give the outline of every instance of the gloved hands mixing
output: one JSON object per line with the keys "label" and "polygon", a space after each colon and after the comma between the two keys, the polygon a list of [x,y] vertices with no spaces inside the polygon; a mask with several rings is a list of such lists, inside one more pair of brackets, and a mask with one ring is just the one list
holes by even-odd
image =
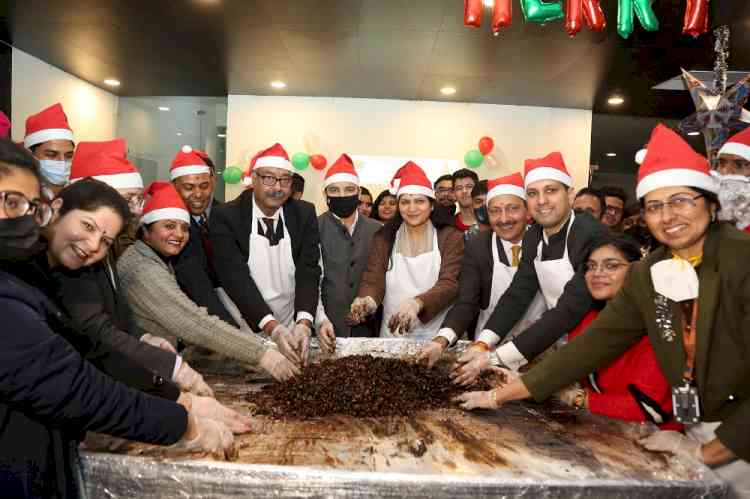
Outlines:
{"label": "gloved hands mixing", "polygon": [[425,344],[417,356],[416,361],[420,364],[424,365],[429,368],[432,368],[439,359],[448,345],[448,340],[442,337],[438,336]]}
{"label": "gloved hands mixing", "polygon": [[270,336],[272,340],[278,347],[280,352],[293,363],[298,366],[301,365],[301,359],[298,352],[297,345],[297,339],[291,330],[281,324],[277,324],[273,329]]}
{"label": "gloved hands mixing", "polygon": [[177,401],[184,406],[189,413],[199,418],[206,418],[214,420],[221,423],[231,430],[234,434],[248,433],[251,429],[251,418],[244,416],[233,410],[223,405],[214,398],[204,397],[194,395],[186,393],[182,393]]}
{"label": "gloved hands mixing", "polygon": [[167,451],[180,452],[206,452],[211,454],[215,458],[223,460],[232,460],[237,458],[237,451],[234,445],[234,437],[231,431],[223,424],[217,421],[210,419],[197,417],[191,414],[188,419],[188,428],[182,439],[175,444],[169,447]]}
{"label": "gloved hands mixing", "polygon": [[351,305],[349,314],[347,317],[347,323],[351,326],[359,324],[365,321],[367,317],[375,313],[377,309],[377,305],[372,297],[367,296],[365,297],[359,297],[355,298]]}
{"label": "gloved hands mixing", "polygon": [[300,369],[292,363],[276,349],[270,348],[265,352],[260,361],[260,367],[274,378],[276,381],[283,382],[295,376],[300,374]]}
{"label": "gloved hands mixing", "polygon": [[699,462],[703,462],[702,446],[700,442],[680,433],[676,431],[659,431],[638,441],[644,448],[653,451],[668,452],[672,454],[688,458]]}
{"label": "gloved hands mixing", "polygon": [[300,358],[300,364],[302,367],[306,367],[308,363],[310,337],[312,332],[310,327],[301,321],[296,323],[292,331],[294,347]]}
{"label": "gloved hands mixing", "polygon": [[317,335],[322,351],[325,353],[331,354],[335,352],[336,346],[336,338],[333,325],[330,320],[326,319],[318,328]]}
{"label": "gloved hands mixing", "polygon": [[397,335],[406,335],[418,321],[418,315],[422,308],[422,304],[418,298],[410,298],[405,300],[401,303],[396,311],[389,320],[388,327],[392,334]]}
{"label": "gloved hands mixing", "polygon": [[200,396],[214,397],[213,391],[205,382],[202,376],[196,371],[191,368],[188,363],[183,360],[175,375],[173,380],[182,391],[193,393]]}

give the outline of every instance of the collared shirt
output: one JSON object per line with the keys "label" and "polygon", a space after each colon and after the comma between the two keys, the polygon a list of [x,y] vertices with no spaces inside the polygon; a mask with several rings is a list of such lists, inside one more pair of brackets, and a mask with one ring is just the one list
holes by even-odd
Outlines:
{"label": "collared shirt", "polygon": [[351,226],[351,228],[348,228],[341,218],[336,215],[332,212],[331,211],[331,215],[343,225],[347,230],[350,236],[352,236],[353,235],[357,225],[357,223],[359,219],[358,211],[356,209],[354,213],[355,216],[354,221]]}

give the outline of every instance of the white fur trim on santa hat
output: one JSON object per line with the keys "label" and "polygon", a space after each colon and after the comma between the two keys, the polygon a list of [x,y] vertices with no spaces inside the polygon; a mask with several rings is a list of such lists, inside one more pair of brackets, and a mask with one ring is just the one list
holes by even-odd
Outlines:
{"label": "white fur trim on santa hat", "polygon": [[334,183],[343,182],[347,182],[352,183],[359,186],[359,178],[355,175],[350,174],[346,173],[338,173],[332,175],[324,180],[324,187],[328,187],[330,185]]}
{"label": "white fur trim on santa hat", "polygon": [[53,140],[69,140],[75,143],[72,131],[68,129],[44,129],[30,134],[24,138],[24,147],[29,148],[38,144]]}
{"label": "white fur trim on santa hat", "polygon": [[140,221],[141,225],[147,225],[160,220],[179,220],[190,224],[190,216],[187,210],[180,208],[168,207],[170,208],[162,208],[151,211],[143,215]]}
{"label": "white fur trim on santa hat", "polygon": [[717,156],[721,156],[723,154],[730,154],[739,156],[743,158],[748,161],[750,161],[750,146],[737,142],[726,142],[719,150]]}
{"label": "white fur trim on santa hat", "polygon": [[399,197],[404,194],[423,195],[433,199],[435,198],[435,195],[433,189],[421,185],[412,184],[399,187],[397,195]]}
{"label": "white fur trim on santa hat", "polygon": [[141,175],[135,172],[126,173],[94,176],[95,179],[103,182],[116,189],[124,189],[143,188],[144,186]]}
{"label": "white fur trim on santa hat", "polygon": [[203,164],[204,165],[187,165],[174,168],[170,172],[171,180],[175,180],[177,178],[181,176],[199,174],[210,173],[210,169],[207,165]]}
{"label": "white fur trim on santa hat", "polygon": [[639,200],[649,193],[659,188],[685,186],[703,189],[714,193],[718,193],[718,182],[711,175],[691,169],[677,168],[662,170],[649,174],[640,181],[637,185],[636,194]]}
{"label": "white fur trim on santa hat", "polygon": [[558,181],[568,186],[572,186],[572,178],[562,171],[556,168],[542,166],[531,169],[526,176],[524,180],[526,187],[535,182],[541,180],[553,180]]}
{"label": "white fur trim on santa hat", "polygon": [[290,171],[294,171],[293,167],[290,162],[282,157],[278,156],[264,156],[257,159],[254,165],[254,168],[267,167],[272,167],[284,169]]}
{"label": "white fur trim on santa hat", "polygon": [[519,186],[510,184],[501,184],[494,187],[488,191],[486,198],[486,204],[489,204],[489,201],[493,198],[502,195],[514,195],[521,198],[521,199],[526,200],[526,194],[524,189]]}

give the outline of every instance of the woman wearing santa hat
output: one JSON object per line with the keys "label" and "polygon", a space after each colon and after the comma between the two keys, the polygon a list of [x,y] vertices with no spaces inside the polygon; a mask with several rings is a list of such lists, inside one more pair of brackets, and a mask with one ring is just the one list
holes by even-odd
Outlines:
{"label": "woman wearing santa hat", "polygon": [[644,161],[639,170],[637,188],[646,223],[655,237],[664,245],[633,266],[622,288],[583,334],[515,381],[489,392],[470,392],[458,397],[464,408],[498,407],[507,401],[531,397],[540,401],[620,355],[647,334],[659,365],[673,391],[675,421],[686,424],[686,435],[672,431],[657,432],[642,441],[648,449],[686,456],[711,466],[730,483],[738,497],[750,497],[750,433],[746,430],[750,416],[750,363],[746,360],[750,347],[750,266],[750,236],[727,224],[716,221],[717,185],[710,173],[708,162],[675,133],[659,124],[652,134]]}
{"label": "woman wearing santa hat", "polygon": [[453,227],[441,224],[435,214],[435,197],[432,184],[418,165],[410,161],[398,170],[392,182],[398,201],[398,211],[393,221],[387,224],[375,235],[358,293],[350,308],[350,323],[357,324],[374,314],[381,303],[383,307],[383,318],[380,330],[380,337],[408,336],[413,339],[430,339],[436,334],[458,292],[458,275],[464,247],[462,233]]}
{"label": "woman wearing santa hat", "polygon": [[214,316],[208,314],[205,309],[197,306],[180,288],[175,278],[172,261],[184,248],[188,241],[190,216],[186,206],[172,184],[165,182],[153,182],[145,192],[149,198],[143,210],[139,240],[124,253],[118,262],[121,284],[131,306],[136,327],[140,333],[150,333],[160,337],[179,338],[264,370],[278,380],[286,380],[299,372],[274,346],[264,342],[257,336],[245,333]]}

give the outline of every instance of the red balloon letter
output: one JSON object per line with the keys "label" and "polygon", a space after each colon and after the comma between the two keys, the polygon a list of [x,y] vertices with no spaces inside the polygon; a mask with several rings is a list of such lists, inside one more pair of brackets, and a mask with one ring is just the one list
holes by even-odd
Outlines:
{"label": "red balloon letter", "polygon": [[600,0],[583,0],[583,13],[589,28],[594,31],[602,31],[606,25],[606,19],[600,4]]}
{"label": "red balloon letter", "polygon": [[492,30],[493,34],[498,35],[501,28],[510,27],[512,22],[512,7],[511,0],[495,0],[495,1],[492,13]]}
{"label": "red balloon letter", "polygon": [[464,24],[468,27],[481,27],[483,8],[483,4],[482,0],[464,0]]}
{"label": "red balloon letter", "polygon": [[694,38],[706,32],[708,28],[708,4],[709,0],[687,0],[687,4],[685,14],[683,28],[683,34],[687,34],[693,36]]}

